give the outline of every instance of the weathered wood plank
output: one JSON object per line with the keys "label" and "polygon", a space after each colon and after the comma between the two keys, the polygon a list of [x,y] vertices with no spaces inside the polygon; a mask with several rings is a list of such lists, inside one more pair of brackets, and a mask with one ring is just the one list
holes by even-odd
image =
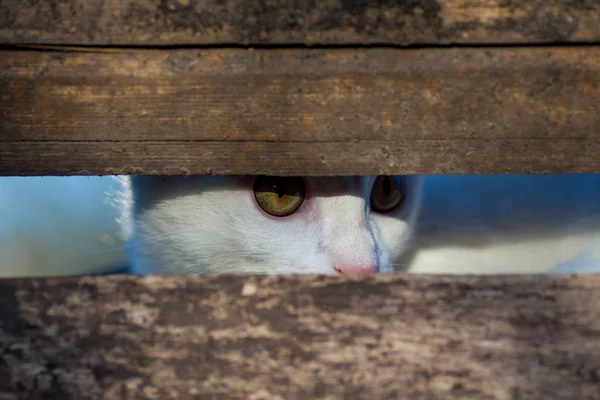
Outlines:
{"label": "weathered wood plank", "polygon": [[561,48],[394,50],[268,50],[140,51],[109,53],[81,53],[0,51],[0,116],[3,140],[211,140],[314,141],[375,139],[500,138],[582,138],[597,137],[600,124],[600,48]]}
{"label": "weathered wood plank", "polygon": [[372,399],[377,398],[450,399],[598,399],[600,384],[600,276],[447,277],[397,275],[372,277],[271,277],[191,276],[165,277],[107,277],[0,281],[0,396],[4,399],[78,398],[101,399],[170,399],[213,398],[258,399]]}
{"label": "weathered wood plank", "polygon": [[301,176],[354,175],[433,173],[518,173],[600,172],[600,141],[592,139],[541,139],[513,140],[498,139],[490,140],[416,140],[337,142],[169,142],[165,141],[137,142],[109,142],[105,141],[71,142],[0,142],[0,175],[94,175],[135,174],[164,175],[195,174],[235,175],[254,174]]}
{"label": "weathered wood plank", "polygon": [[244,0],[58,0],[35,1],[2,0],[0,4],[0,43],[21,43],[119,45],[243,44],[336,44],[369,43],[402,45],[413,44],[492,43],[524,43],[590,41],[600,41],[600,3],[593,0],[534,0],[524,1],[502,0],[416,0],[412,1],[324,0],[320,1]]}
{"label": "weathered wood plank", "polygon": [[260,173],[286,174],[303,172],[319,175],[358,173],[489,172],[554,172],[599,170],[598,146],[600,119],[600,47],[565,48],[443,49],[416,50],[348,49],[326,50],[218,50],[77,52],[0,51],[0,174],[91,173]]}

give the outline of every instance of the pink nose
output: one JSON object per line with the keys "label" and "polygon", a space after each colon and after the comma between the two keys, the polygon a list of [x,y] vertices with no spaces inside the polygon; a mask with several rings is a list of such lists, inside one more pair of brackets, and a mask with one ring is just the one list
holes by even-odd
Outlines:
{"label": "pink nose", "polygon": [[344,274],[372,274],[377,272],[377,266],[344,266],[340,267],[334,267],[334,270],[339,273]]}

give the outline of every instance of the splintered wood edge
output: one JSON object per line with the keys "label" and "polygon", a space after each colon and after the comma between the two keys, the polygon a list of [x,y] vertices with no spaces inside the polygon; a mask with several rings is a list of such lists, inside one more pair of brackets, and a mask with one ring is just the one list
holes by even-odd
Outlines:
{"label": "splintered wood edge", "polygon": [[0,280],[0,397],[5,398],[132,398],[185,399],[192,398],[287,399],[379,398],[444,399],[520,398],[535,399],[596,399],[600,389],[600,276],[420,276],[399,274],[368,277],[282,276],[112,276],[69,278]]}
{"label": "splintered wood edge", "polygon": [[115,53],[89,52],[0,51],[0,175],[167,174],[365,175],[370,174],[534,172],[600,172],[600,102],[600,53],[593,47],[541,48],[449,49],[302,49],[252,50],[236,49],[128,51]]}
{"label": "splintered wood edge", "polygon": [[436,44],[538,43],[600,42],[600,5],[594,1],[531,0],[526,2],[499,0],[476,2],[465,0],[442,0],[399,2],[379,2],[324,0],[317,2],[268,2],[236,0],[224,2],[217,0],[190,1],[186,0],[86,0],[27,2],[16,0],[5,0],[0,5],[0,44],[18,43],[88,45],[251,45],[306,44],[310,45],[363,44],[419,45]]}

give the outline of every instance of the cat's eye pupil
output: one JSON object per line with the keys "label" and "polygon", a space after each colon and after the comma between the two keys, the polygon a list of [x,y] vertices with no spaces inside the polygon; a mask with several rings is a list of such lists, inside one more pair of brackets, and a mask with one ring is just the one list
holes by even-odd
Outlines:
{"label": "cat's eye pupil", "polygon": [[254,193],[256,201],[261,208],[270,215],[281,217],[287,216],[296,212],[300,207],[304,201],[306,188],[303,177],[280,177],[258,176],[254,182]]}
{"label": "cat's eye pupil", "polygon": [[384,177],[383,182],[383,191],[385,195],[385,196],[389,197],[391,192],[391,188],[390,177]]}
{"label": "cat's eye pupil", "polygon": [[405,196],[405,187],[404,182],[400,177],[388,176],[378,176],[373,185],[371,192],[370,201],[371,209],[376,212],[383,213],[389,212],[395,210],[403,204]]}
{"label": "cat's eye pupil", "polygon": [[284,193],[285,195],[284,187],[282,186],[277,186],[276,189],[277,195],[278,193],[279,198],[283,197]]}

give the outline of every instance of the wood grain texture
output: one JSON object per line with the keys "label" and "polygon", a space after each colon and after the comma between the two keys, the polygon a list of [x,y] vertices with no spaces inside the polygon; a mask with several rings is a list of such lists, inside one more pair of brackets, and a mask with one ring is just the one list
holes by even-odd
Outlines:
{"label": "wood grain texture", "polygon": [[105,45],[258,44],[386,44],[401,45],[414,44],[491,43],[596,42],[600,40],[600,3],[594,0],[532,0],[526,1],[504,0],[415,0],[408,1],[330,0],[313,1],[257,0],[56,0],[37,1],[2,0],[0,4],[0,43],[23,43]]}
{"label": "wood grain texture", "polygon": [[480,172],[578,172],[600,170],[599,146],[600,106],[600,48],[593,47],[549,48],[445,49],[404,50],[378,49],[247,50],[237,49],[86,52],[0,51],[0,175],[137,173],[294,174],[325,175],[387,173]]}
{"label": "wood grain texture", "polygon": [[307,176],[357,175],[436,173],[533,173],[600,172],[600,144],[597,140],[561,139],[499,140],[438,140],[382,141],[289,143],[265,142],[97,142],[0,142],[0,176],[51,175],[110,175],[127,174],[172,175],[206,174],[219,175],[262,175]]}
{"label": "wood grain texture", "polygon": [[4,399],[76,398],[81,399],[189,399],[207,398],[260,399],[466,399],[598,399],[600,384],[600,276],[447,277],[396,275],[358,278],[303,276],[256,276],[98,277],[0,281],[0,396]]}

